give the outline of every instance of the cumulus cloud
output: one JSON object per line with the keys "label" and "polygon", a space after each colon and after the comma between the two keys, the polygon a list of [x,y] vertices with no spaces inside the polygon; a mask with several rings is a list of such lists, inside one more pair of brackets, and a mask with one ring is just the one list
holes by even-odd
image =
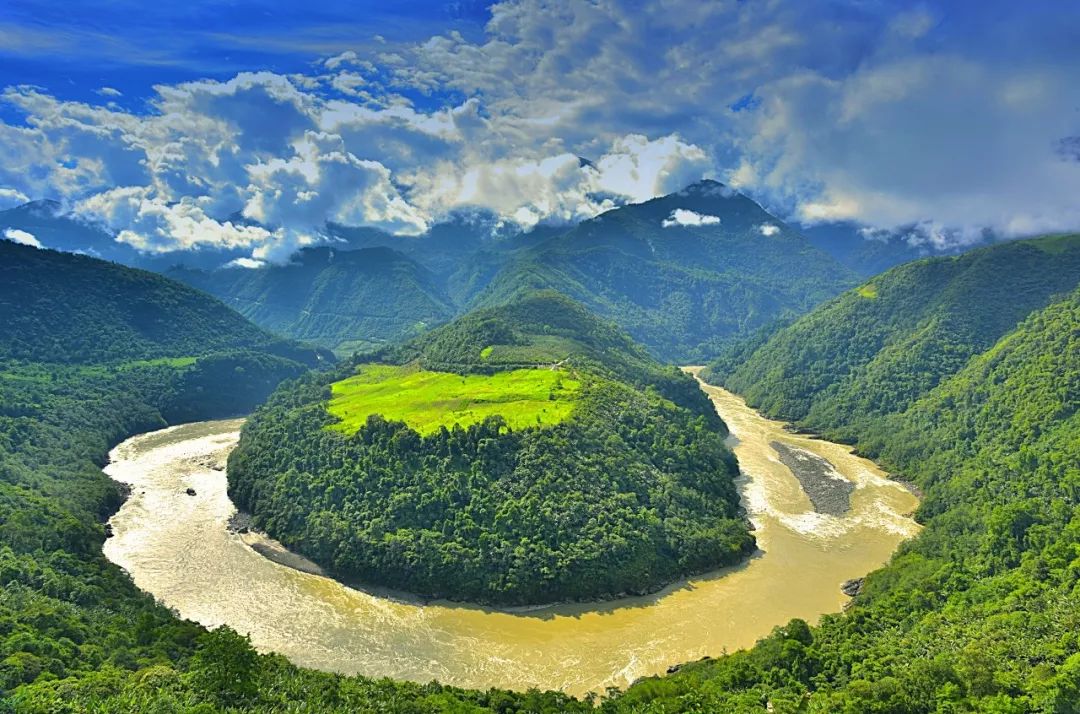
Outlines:
{"label": "cumulus cloud", "polygon": [[228,262],[225,266],[227,268],[254,269],[262,268],[266,265],[266,261],[243,257],[242,257]]}
{"label": "cumulus cloud", "polygon": [[431,172],[419,172],[414,179],[414,193],[417,203],[433,215],[441,215],[463,206],[483,208],[505,217],[525,228],[530,228],[540,222],[569,223],[589,218],[623,203],[643,201],[673,191],[700,177],[708,164],[700,148],[682,141],[675,135],[651,140],[639,134],[616,138],[594,161],[586,161],[570,152],[536,158],[508,158],[489,161],[471,160],[463,171],[458,163],[444,162]]}
{"label": "cumulus cloud", "polygon": [[718,225],[722,222],[718,216],[706,214],[702,214],[691,210],[683,209],[676,209],[671,212],[668,218],[664,219],[661,225],[665,228],[680,226],[693,227],[698,227],[712,225]]}
{"label": "cumulus cloud", "polygon": [[758,226],[758,230],[763,236],[768,237],[774,236],[780,232],[779,227],[773,224],[766,223]]}
{"label": "cumulus cloud", "polygon": [[8,240],[20,244],[40,249],[43,247],[42,245],[33,234],[19,229],[7,228],[2,235]]}
{"label": "cumulus cloud", "polygon": [[294,238],[298,245],[311,244],[316,238],[311,229],[330,221],[341,224],[380,227],[397,234],[416,234],[428,229],[423,215],[407,202],[392,183],[389,170],[378,162],[360,159],[345,149],[345,144],[339,136],[317,132],[308,132],[294,144],[294,155],[288,159],[276,158],[249,166],[249,198],[243,209],[243,216],[265,225],[279,226]]}
{"label": "cumulus cloud", "polygon": [[276,236],[260,226],[238,225],[230,221],[219,222],[206,214],[200,200],[186,197],[177,202],[170,203],[153,194],[152,190],[144,187],[121,187],[90,196],[76,205],[76,212],[117,232],[117,240],[147,252],[164,252],[177,249],[191,249],[209,246],[224,248],[243,248],[269,245]]}
{"label": "cumulus cloud", "polygon": [[96,90],[97,94],[104,97],[114,98],[118,98],[123,96],[122,92],[112,87],[104,86]]}
{"label": "cumulus cloud", "polygon": [[29,201],[28,197],[18,190],[10,188],[0,188],[0,210],[2,210],[23,204]]}
{"label": "cumulus cloud", "polygon": [[[850,220],[877,230],[905,231],[930,242],[960,240],[987,228],[1012,235],[1080,226],[1080,128],[1075,37],[1080,28],[1080,8],[990,0],[989,7],[951,9],[949,15],[899,2],[827,5],[782,0],[754,3],[508,0],[492,5],[488,25],[471,33],[449,32],[417,41],[370,43],[314,61],[304,73],[245,72],[224,81],[202,80],[159,86],[138,111],[118,107],[102,87],[103,104],[62,100],[37,87],[8,87],[1,99],[22,121],[0,122],[0,204],[27,198],[58,198],[145,251],[216,245],[251,248],[251,260],[274,258],[320,237],[327,220],[414,234],[455,211],[477,207],[519,226],[582,220],[624,202],[646,200],[704,177],[720,178],[783,215],[806,222]],[[1033,5],[1054,11],[1054,23],[1042,22]]]}

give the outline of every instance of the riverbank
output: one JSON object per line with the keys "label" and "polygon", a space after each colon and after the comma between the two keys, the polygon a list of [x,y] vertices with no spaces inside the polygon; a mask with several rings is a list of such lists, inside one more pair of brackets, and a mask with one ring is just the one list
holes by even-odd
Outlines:
{"label": "riverbank", "polygon": [[[388,594],[363,591],[270,560],[244,541],[248,535],[227,530],[236,510],[228,499],[225,472],[217,470],[238,438],[239,422],[190,425],[135,437],[115,449],[107,473],[134,486],[132,495],[111,522],[115,535],[105,543],[105,555],[128,571],[138,586],[185,617],[210,627],[225,624],[250,635],[259,650],[279,652],[297,664],[331,671],[446,683],[474,688],[557,689],[578,695],[626,685],[640,677],[664,672],[673,665],[745,647],[795,617],[814,622],[824,613],[839,612],[848,599],[839,586],[880,566],[918,526],[901,515],[916,508],[914,497],[867,461],[851,455],[847,447],[788,434],[781,423],[764,419],[733,394],[705,387],[732,432],[729,442],[741,462],[740,493],[762,553],[741,565],[676,583],[655,594],[602,603],[564,604],[517,612],[442,602],[406,602]],[[769,445],[776,440],[818,455],[854,484],[849,511],[840,517],[817,512],[799,482]]]}

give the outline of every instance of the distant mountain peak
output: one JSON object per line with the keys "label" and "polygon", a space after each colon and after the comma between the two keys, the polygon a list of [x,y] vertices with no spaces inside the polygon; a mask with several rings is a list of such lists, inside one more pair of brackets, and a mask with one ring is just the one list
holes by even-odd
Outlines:
{"label": "distant mountain peak", "polygon": [[685,187],[676,193],[677,196],[703,196],[729,198],[739,195],[737,191],[720,182],[710,179],[702,179]]}
{"label": "distant mountain peak", "polygon": [[21,215],[39,218],[52,218],[58,216],[62,213],[62,204],[57,201],[49,199],[42,199],[40,200],[34,200],[14,207],[4,212],[9,215]]}

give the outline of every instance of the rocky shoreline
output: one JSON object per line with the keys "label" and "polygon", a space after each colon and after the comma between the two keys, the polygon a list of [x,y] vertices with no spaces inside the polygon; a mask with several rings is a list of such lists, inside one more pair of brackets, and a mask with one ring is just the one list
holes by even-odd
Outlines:
{"label": "rocky shoreline", "polygon": [[275,540],[253,527],[251,515],[242,511],[238,511],[229,518],[226,529],[231,533],[238,535],[245,543],[260,555],[277,564],[308,574],[323,576],[327,575],[324,569],[317,564],[298,554],[291,552]]}

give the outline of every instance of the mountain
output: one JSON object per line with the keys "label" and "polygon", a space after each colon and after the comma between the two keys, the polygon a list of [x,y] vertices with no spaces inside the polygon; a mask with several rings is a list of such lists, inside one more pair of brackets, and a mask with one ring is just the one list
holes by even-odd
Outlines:
{"label": "mountain", "polygon": [[283,339],[260,329],[209,295],[158,275],[82,255],[39,249],[0,240],[0,373],[10,376],[29,372],[36,380],[50,374],[56,383],[81,378],[115,379],[126,384],[129,379],[159,384],[154,407],[170,421],[194,418],[201,414],[237,414],[253,409],[283,380],[332,361],[331,355]]}
{"label": "mountain", "polygon": [[497,215],[480,211],[454,214],[431,226],[428,231],[418,236],[395,236],[373,228],[327,225],[327,231],[333,246],[350,249],[380,247],[392,249],[405,255],[432,272],[454,304],[460,306],[468,305],[515,253],[522,248],[565,231],[567,227],[540,225],[525,233],[509,228]]}
{"label": "mountain", "polygon": [[0,240],[0,359],[82,364],[178,357],[195,357],[231,349],[277,350],[312,361],[316,356],[260,329],[212,297],[159,275],[80,255],[34,248]]}
{"label": "mountain", "polygon": [[279,654],[258,655],[247,638],[225,627],[209,631],[175,614],[138,589],[127,573],[104,558],[101,547],[110,533],[105,523],[126,496],[102,470],[110,447],[131,435],[179,423],[232,416],[259,403],[283,378],[296,377],[319,361],[319,353],[268,335],[205,294],[155,275],[84,257],[0,242],[0,500],[0,712],[270,711],[299,698],[319,711],[408,710],[506,711],[506,701],[521,701],[520,710],[560,712],[590,710],[593,706],[558,693],[469,692],[448,687],[333,675],[295,667]]}
{"label": "mountain", "polygon": [[509,230],[497,216],[479,211],[452,215],[419,237],[394,236],[373,228],[326,225],[324,246],[301,250],[286,264],[245,270],[227,266],[240,252],[223,250],[180,251],[158,254],[139,253],[101,230],[59,213],[59,206],[11,209],[20,216],[38,215],[41,220],[17,222],[52,248],[91,250],[127,264],[153,269],[214,294],[261,326],[345,353],[403,339],[472,308],[496,306],[536,289],[553,288],[576,299],[598,314],[616,321],[655,354],[671,361],[701,361],[716,354],[719,347],[774,321],[798,315],[855,282],[856,276],[751,200],[715,182],[702,181],[679,192],[640,204],[622,206],[576,226],[539,226],[526,233]]}
{"label": "mountain", "polygon": [[216,295],[246,317],[271,330],[327,347],[343,354],[405,339],[453,317],[455,309],[432,273],[405,256],[388,248],[341,250],[329,247],[303,249],[288,264],[252,269],[232,267],[207,272],[180,268],[169,271],[166,275]]}
{"label": "mountain", "polygon": [[856,282],[854,274],[748,198],[714,181],[702,181],[674,194],[612,210],[530,247],[513,256],[474,302],[475,307],[497,305],[524,291],[553,288],[579,301],[598,314],[614,320],[651,351],[666,360],[685,362],[713,356],[721,345],[779,318],[801,313]]}
{"label": "mountain", "polygon": [[737,363],[729,359],[712,364],[709,379],[718,381],[770,414],[815,429],[828,429],[831,435],[846,439],[860,421],[877,419],[882,414],[903,410],[996,342],[1033,311],[1047,306],[1055,297],[1072,290],[1080,279],[1080,235],[1066,235],[997,244],[955,257],[925,259],[895,267],[777,331]]}
{"label": "mountain", "polygon": [[739,561],[753,549],[753,539],[740,515],[734,456],[723,444],[726,429],[691,378],[654,361],[622,332],[558,293],[528,294],[512,304],[467,315],[408,344],[284,386],[250,419],[228,465],[230,496],[265,530],[342,578],[437,597],[513,605],[596,599],[655,590],[674,579]]}
{"label": "mountain", "polygon": [[61,251],[83,253],[108,260],[130,264],[138,258],[138,252],[129,245],[117,242],[113,236],[99,226],[77,219],[65,213],[60,203],[49,200],[41,200],[27,203],[0,212],[0,236],[7,230],[18,230],[29,234],[45,248]]}
{"label": "mountain", "polygon": [[[890,471],[914,483],[923,495],[917,516],[925,528],[916,538],[902,546],[887,566],[869,575],[843,615],[826,616],[818,628],[794,620],[745,652],[682,666],[673,677],[644,679],[612,702],[607,711],[759,711],[767,701],[775,711],[897,712],[985,711],[1075,712],[1080,701],[1080,649],[1072,639],[1080,607],[1078,584],[1080,541],[1080,295],[1080,288],[1056,297],[966,361],[963,366],[909,404],[890,403],[880,421],[855,424],[850,433],[857,448],[881,460]],[[826,432],[846,425],[842,414],[818,407],[834,399],[829,388],[805,394],[814,427]],[[1021,251],[1046,250],[1069,261],[1067,248],[1076,238],[1027,242]],[[1010,286],[987,286],[999,291],[998,300],[981,308],[989,313],[1010,300]],[[806,318],[840,317],[829,304]],[[775,373],[790,369],[780,354]],[[902,325],[893,342],[909,339]],[[955,259],[937,259],[927,263],[945,265]]]}

